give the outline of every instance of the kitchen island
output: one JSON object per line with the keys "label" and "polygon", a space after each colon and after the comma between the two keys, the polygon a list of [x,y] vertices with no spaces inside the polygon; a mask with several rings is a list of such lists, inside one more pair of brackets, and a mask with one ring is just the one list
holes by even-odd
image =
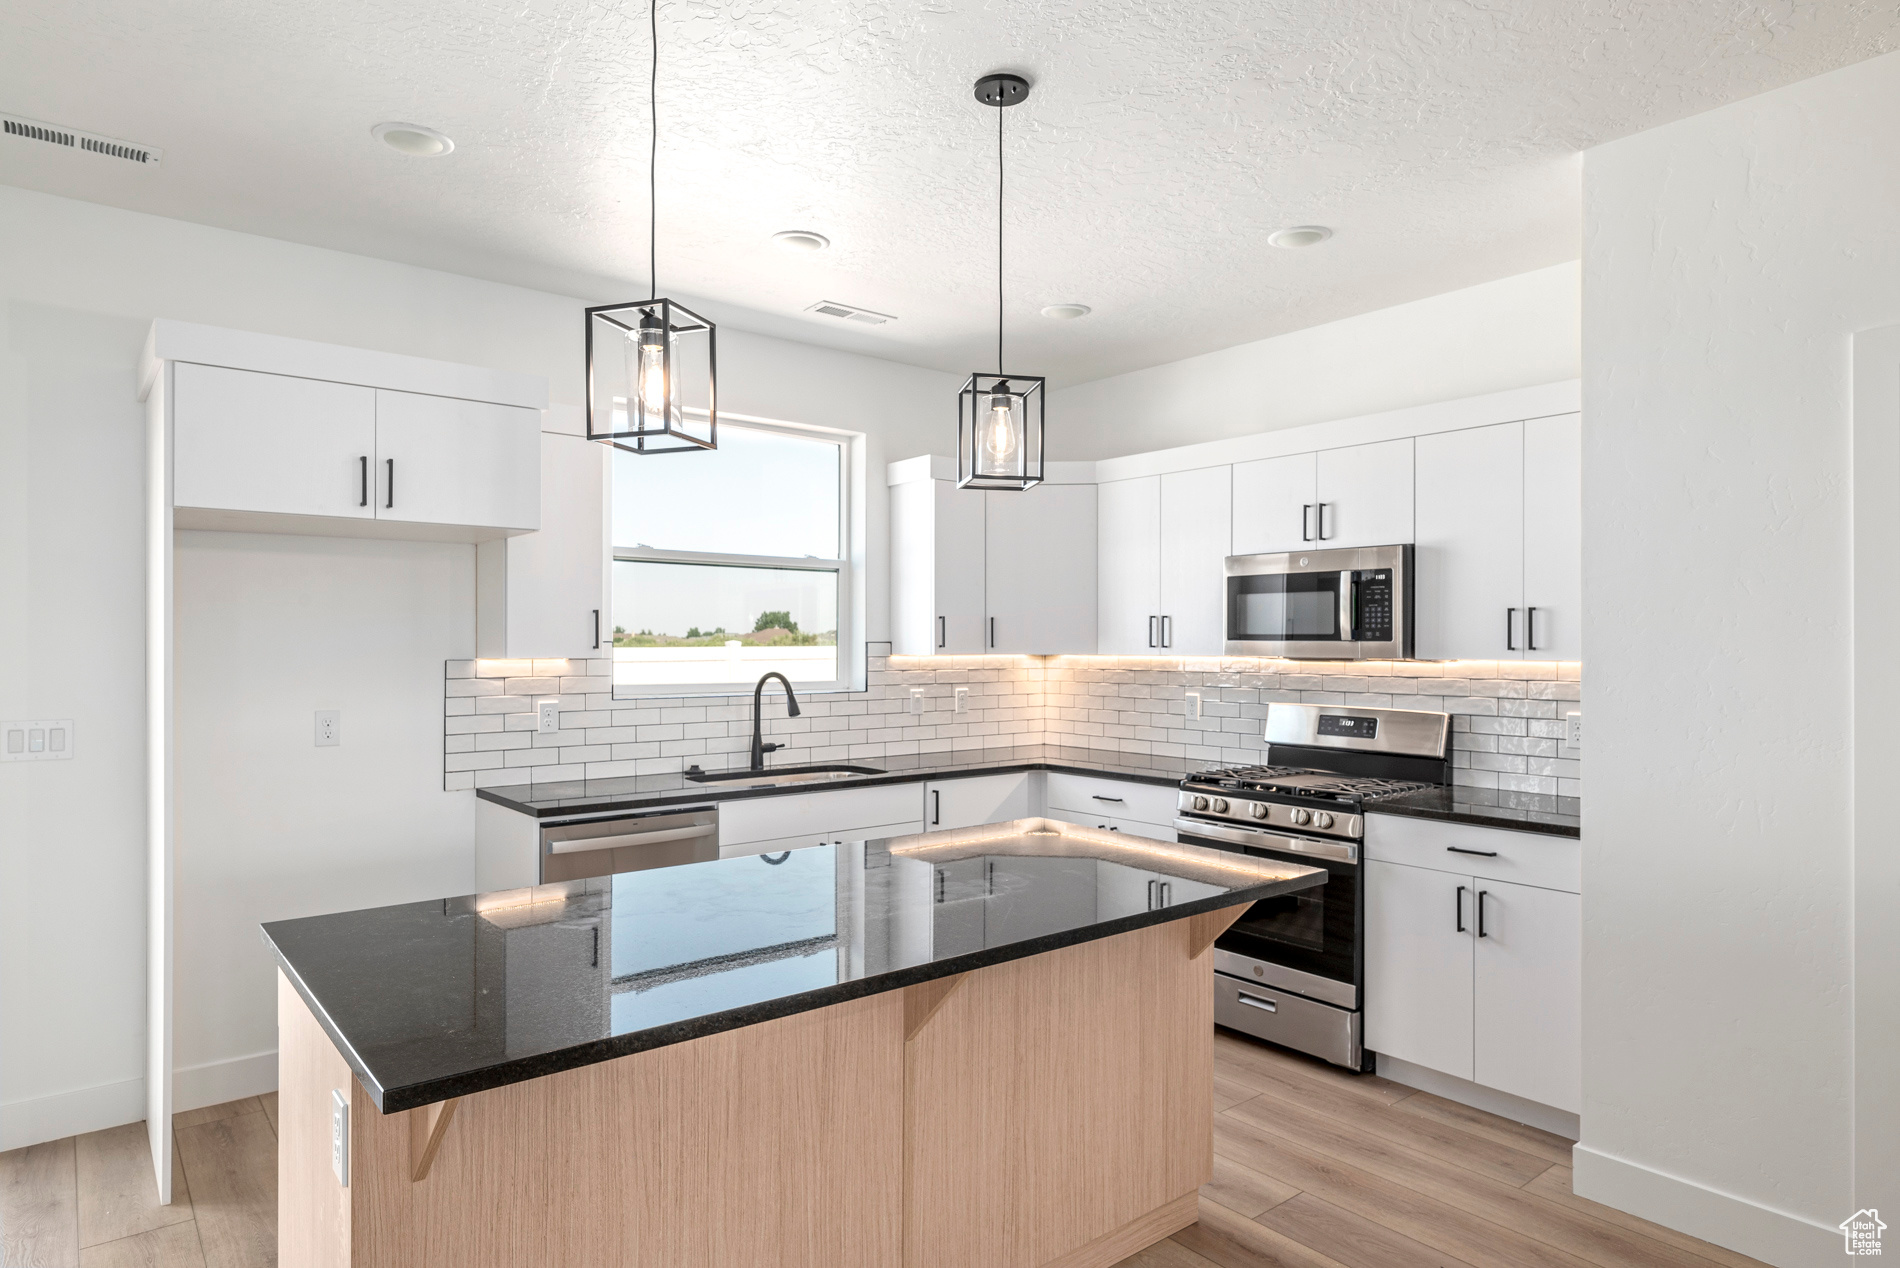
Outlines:
{"label": "kitchen island", "polygon": [[[263,927],[280,967],[280,1263],[285,1266],[560,1265],[1108,1266],[1196,1220],[1196,1191],[1212,1174],[1212,940],[1252,902],[1323,884],[1320,870],[1030,818],[981,828],[754,855],[528,889],[279,922]],[[347,1139],[333,1152],[334,1127],[347,1117]]]}

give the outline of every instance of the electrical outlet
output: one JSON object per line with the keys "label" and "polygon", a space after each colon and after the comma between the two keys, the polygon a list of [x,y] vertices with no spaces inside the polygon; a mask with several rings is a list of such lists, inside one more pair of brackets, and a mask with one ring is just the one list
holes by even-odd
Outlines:
{"label": "electrical outlet", "polygon": [[914,715],[921,715],[924,711],[924,688],[918,687],[912,687],[909,693],[909,712]]}
{"label": "electrical outlet", "polygon": [[1566,714],[1566,745],[1574,752],[1580,752],[1582,745],[1582,724],[1580,711],[1574,711]]}
{"label": "electrical outlet", "polygon": [[73,747],[73,724],[71,720],[20,720],[0,723],[0,761],[38,761],[71,759]]}
{"label": "electrical outlet", "polygon": [[1187,715],[1190,719],[1199,719],[1202,715],[1202,694],[1197,691],[1190,691],[1186,693]]}
{"label": "electrical outlet", "polygon": [[954,689],[954,712],[963,714],[967,709],[968,688],[960,686]]}
{"label": "electrical outlet", "polygon": [[560,731],[559,708],[559,700],[550,699],[537,702],[537,732],[541,734],[556,734]]}
{"label": "electrical outlet", "polygon": [[338,746],[340,742],[340,710],[320,710],[315,712],[315,746]]}
{"label": "electrical outlet", "polygon": [[341,1090],[332,1089],[332,1167],[341,1186],[345,1188],[349,1187],[349,1110],[349,1101]]}

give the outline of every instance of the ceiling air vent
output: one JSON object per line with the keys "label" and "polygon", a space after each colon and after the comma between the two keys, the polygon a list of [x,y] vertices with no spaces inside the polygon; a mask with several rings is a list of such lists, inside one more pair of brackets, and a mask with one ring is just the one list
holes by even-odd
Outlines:
{"label": "ceiling air vent", "polygon": [[808,307],[806,311],[835,318],[869,324],[883,324],[897,319],[892,316],[833,301],[821,301]]}
{"label": "ceiling air vent", "polygon": [[6,136],[59,146],[154,167],[159,165],[163,151],[155,148],[17,116],[0,114],[0,127]]}

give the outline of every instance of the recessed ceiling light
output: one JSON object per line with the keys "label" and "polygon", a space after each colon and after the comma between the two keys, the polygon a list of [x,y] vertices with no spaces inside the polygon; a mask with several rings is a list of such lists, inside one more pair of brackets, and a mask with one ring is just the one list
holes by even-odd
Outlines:
{"label": "recessed ceiling light", "polygon": [[816,232],[801,230],[786,230],[771,235],[773,241],[786,248],[802,251],[813,252],[824,250],[830,245],[828,238]]}
{"label": "recessed ceiling light", "polygon": [[1075,303],[1065,303],[1046,306],[1040,310],[1044,317],[1061,320],[1070,320],[1086,316],[1092,312],[1091,306]]}
{"label": "recessed ceiling light", "polygon": [[1330,238],[1333,231],[1327,227],[1315,225],[1306,225],[1286,228],[1270,234],[1267,239],[1269,245],[1281,248],[1302,248],[1316,245]]}
{"label": "recessed ceiling light", "polygon": [[398,122],[385,122],[372,127],[372,135],[394,149],[406,155],[421,157],[433,157],[445,155],[454,149],[454,142],[441,132],[421,125]]}

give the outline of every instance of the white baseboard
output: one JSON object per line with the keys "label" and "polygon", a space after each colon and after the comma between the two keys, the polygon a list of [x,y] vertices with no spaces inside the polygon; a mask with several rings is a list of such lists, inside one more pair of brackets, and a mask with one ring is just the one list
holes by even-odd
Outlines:
{"label": "white baseboard", "polygon": [[60,1093],[0,1104],[0,1152],[145,1120],[145,1079],[137,1078]]}
{"label": "white baseboard", "polygon": [[274,1091],[277,1087],[277,1052],[273,1050],[187,1067],[176,1068],[173,1073],[173,1112],[177,1113]]}
{"label": "white baseboard", "polygon": [[1380,1053],[1377,1059],[1377,1073],[1386,1079],[1573,1140],[1580,1139],[1579,1115]]}
{"label": "white baseboard", "polygon": [[1576,1194],[1782,1268],[1812,1268],[1839,1263],[1843,1254],[1843,1236],[1838,1230],[1612,1156],[1581,1143],[1573,1149],[1573,1190]]}

